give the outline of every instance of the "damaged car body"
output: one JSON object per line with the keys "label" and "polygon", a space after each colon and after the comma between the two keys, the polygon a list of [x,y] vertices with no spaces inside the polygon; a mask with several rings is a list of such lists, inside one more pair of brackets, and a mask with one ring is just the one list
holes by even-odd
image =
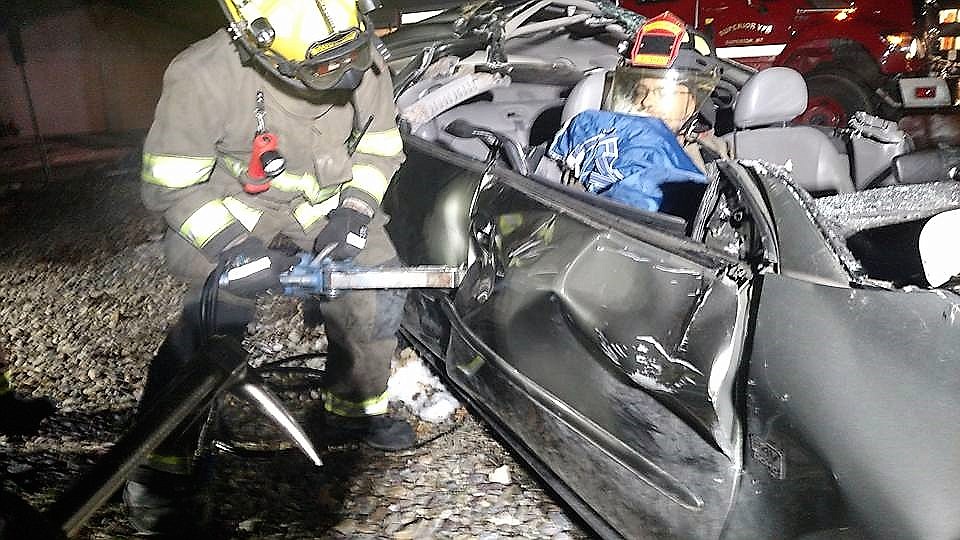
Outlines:
{"label": "damaged car body", "polygon": [[[387,48],[412,51],[392,59],[408,158],[384,200],[398,252],[406,265],[464,265],[466,277],[455,291],[411,291],[402,328],[405,337],[599,535],[606,538],[955,538],[960,536],[960,429],[954,414],[960,409],[959,296],[949,289],[934,289],[925,281],[915,243],[926,221],[938,213],[960,207],[960,189],[954,181],[890,186],[815,197],[785,169],[757,159],[720,159],[710,164],[708,185],[667,191],[660,213],[630,207],[560,182],[543,167],[541,150],[559,130],[580,82],[595,69],[612,69],[618,40],[637,18],[606,4],[573,1],[467,7],[454,28],[487,28],[492,20],[506,23],[478,38],[477,32],[447,32],[416,47],[401,34]],[[467,64],[477,76],[441,100],[426,89],[445,85],[443,75]],[[728,83],[740,88],[748,77],[730,65]]]}

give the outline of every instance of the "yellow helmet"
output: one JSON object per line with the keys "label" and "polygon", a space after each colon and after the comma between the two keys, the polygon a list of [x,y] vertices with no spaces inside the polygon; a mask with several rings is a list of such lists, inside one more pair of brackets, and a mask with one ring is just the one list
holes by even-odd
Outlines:
{"label": "yellow helmet", "polygon": [[373,28],[361,13],[355,0],[218,0],[229,22],[228,28],[246,63],[253,60],[278,79],[301,90],[355,89],[359,84],[364,73],[372,64],[370,48]]}

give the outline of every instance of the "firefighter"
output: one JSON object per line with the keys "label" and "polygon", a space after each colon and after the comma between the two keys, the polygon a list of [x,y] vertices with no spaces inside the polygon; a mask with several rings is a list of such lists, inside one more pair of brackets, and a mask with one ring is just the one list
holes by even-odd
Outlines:
{"label": "firefighter", "polygon": [[711,127],[703,119],[712,115],[710,97],[719,83],[721,71],[714,47],[704,36],[690,28],[680,19],[668,11],[659,16],[649,20],[639,29],[628,58],[611,75],[610,91],[605,100],[608,110],[659,118],[678,138],[685,150],[697,166],[703,171],[706,153],[707,160],[730,156],[729,149],[724,141],[714,136]]}
{"label": "firefighter", "polygon": [[[616,68],[604,76],[603,93],[599,110],[588,108],[573,115],[553,140],[546,154],[564,166],[565,183],[578,182],[589,192],[649,211],[674,212],[687,210],[675,208],[672,201],[664,208],[665,190],[689,189],[703,191],[696,184],[708,184],[703,150],[704,138],[718,141],[701,122],[701,114],[720,78],[720,68],[712,48],[702,36],[688,29],[682,20],[668,12],[644,22],[638,30],[631,51],[625,43],[622,50],[627,53]],[[725,153],[709,157],[716,159]]]}
{"label": "firefighter", "polygon": [[[383,228],[387,218],[378,206],[392,176],[404,160],[389,72],[376,46],[373,28],[353,0],[220,0],[229,27],[189,47],[168,65],[154,122],[144,143],[142,197],[147,208],[162,212],[168,227],[164,240],[165,259],[170,271],[194,284],[184,300],[182,317],[169,331],[150,366],[140,409],[145,410],[163,393],[163,387],[196,352],[200,327],[200,284],[216,266],[243,267],[245,276],[219,292],[215,332],[241,338],[254,315],[256,295],[279,288],[278,275],[293,262],[275,247],[280,238],[302,250],[325,251],[335,260],[352,259],[359,265],[396,265],[396,253]],[[326,437],[358,440],[378,449],[396,450],[414,445],[415,435],[409,423],[387,416],[386,388],[404,296],[396,291],[351,292],[325,302],[304,303],[304,321],[323,320],[329,343],[326,380],[323,397]],[[199,421],[168,438],[128,482],[123,493],[130,519],[140,532],[171,532],[202,517],[196,489],[200,475],[194,459]]]}

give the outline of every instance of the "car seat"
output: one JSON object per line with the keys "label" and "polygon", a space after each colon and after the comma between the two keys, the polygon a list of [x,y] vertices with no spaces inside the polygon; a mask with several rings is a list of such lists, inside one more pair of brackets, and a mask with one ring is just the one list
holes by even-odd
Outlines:
{"label": "car seat", "polygon": [[790,161],[793,178],[801,186],[811,192],[833,191],[843,193],[854,192],[848,157],[839,151],[829,136],[815,127],[786,125],[807,109],[807,88],[803,77],[795,70],[783,67],[772,67],[754,74],[740,90],[734,109],[734,131],[723,137],[731,142],[737,159],[755,159],[782,165]]}
{"label": "car seat", "polygon": [[[558,132],[562,132],[571,118],[586,110],[601,108],[606,70],[600,70],[586,76],[573,87],[565,100],[560,119],[560,128]],[[562,170],[556,162],[550,159],[539,159],[535,165],[535,174],[545,178],[560,182],[562,175]],[[549,145],[549,141],[543,145],[543,151]],[[544,152],[540,152],[541,157]]]}
{"label": "car seat", "polygon": [[588,75],[574,86],[571,90],[565,102],[561,116],[561,123],[564,127],[569,120],[581,112],[591,109],[600,109],[602,104],[605,79],[607,71],[601,70]]}

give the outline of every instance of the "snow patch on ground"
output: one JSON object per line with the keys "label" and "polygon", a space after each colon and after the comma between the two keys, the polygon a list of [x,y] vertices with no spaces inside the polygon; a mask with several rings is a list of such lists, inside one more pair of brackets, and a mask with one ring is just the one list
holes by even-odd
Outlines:
{"label": "snow patch on ground", "polygon": [[461,404],[447,390],[437,377],[432,374],[420,358],[413,358],[405,358],[403,363],[396,368],[388,383],[388,397],[391,402],[402,402],[415,414],[422,420],[434,423],[439,423],[449,418]]}
{"label": "snow patch on ground", "polygon": [[387,396],[391,402],[400,401],[410,409],[417,417],[426,422],[440,423],[449,418],[460,405],[459,401],[449,393],[444,385],[416,355],[403,355],[402,361],[394,370],[387,385]]}

